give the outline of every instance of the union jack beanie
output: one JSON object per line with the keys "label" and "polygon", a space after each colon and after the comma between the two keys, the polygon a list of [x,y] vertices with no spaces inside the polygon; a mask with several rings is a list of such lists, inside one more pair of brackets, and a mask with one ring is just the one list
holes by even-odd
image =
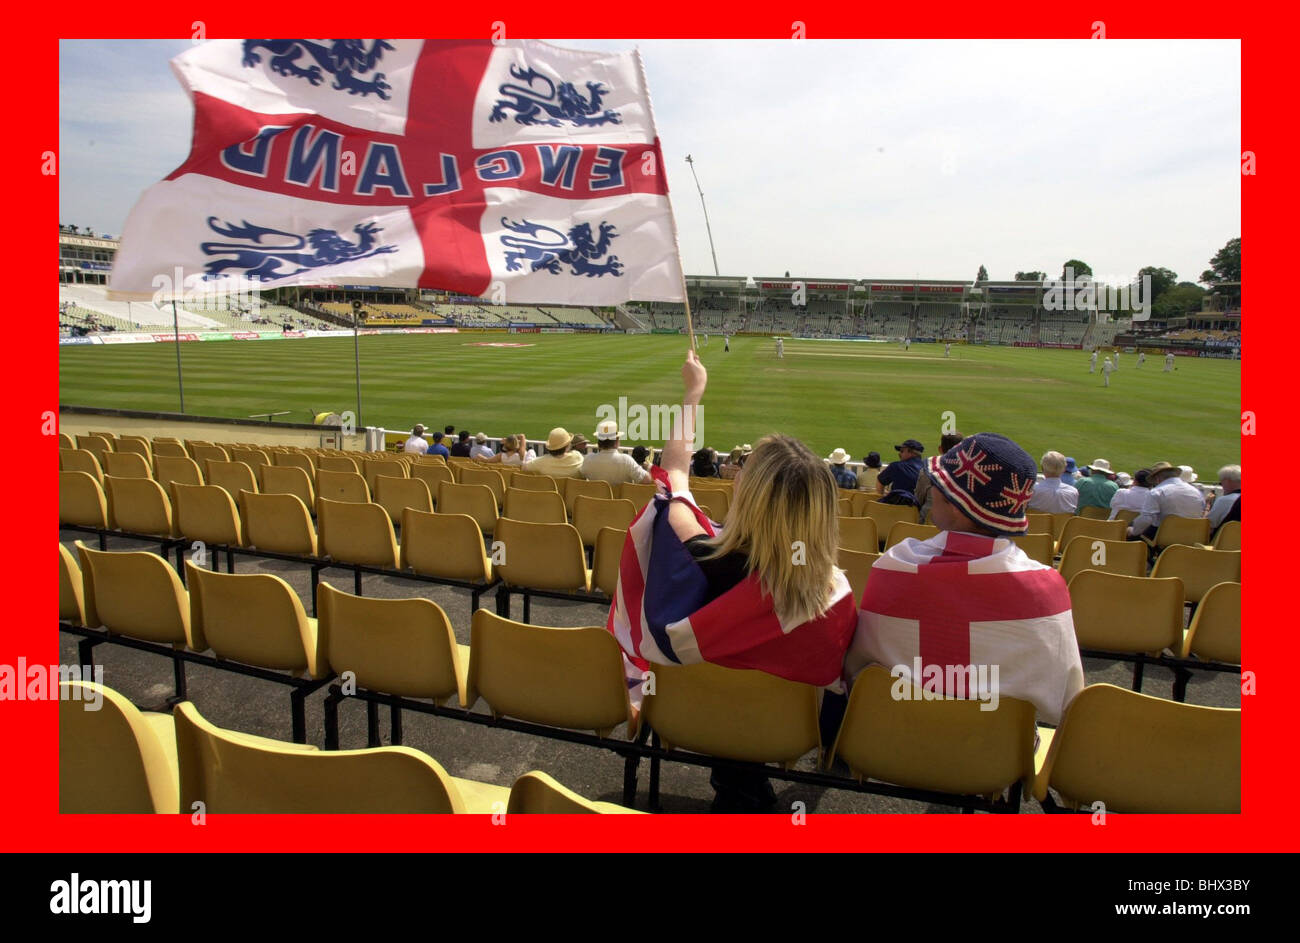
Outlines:
{"label": "union jack beanie", "polygon": [[1027,533],[1028,525],[1025,508],[1032,494],[1036,479],[1037,466],[1033,458],[1011,439],[994,433],[980,433],[968,437],[942,455],[928,459],[928,473],[932,483],[959,509],[978,524],[1003,535],[1015,536]]}

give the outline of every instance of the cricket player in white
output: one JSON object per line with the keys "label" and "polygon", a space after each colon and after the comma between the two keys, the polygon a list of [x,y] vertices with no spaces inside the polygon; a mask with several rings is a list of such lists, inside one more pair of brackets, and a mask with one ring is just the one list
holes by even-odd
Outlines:
{"label": "cricket player in white", "polygon": [[945,358],[949,358],[951,349],[951,343],[945,343]]}
{"label": "cricket player in white", "polygon": [[1103,363],[1102,369],[1104,380],[1104,386],[1108,387],[1109,385],[1110,375],[1115,368],[1108,356]]}
{"label": "cricket player in white", "polygon": [[783,338],[776,338],[776,350],[778,359],[783,359]]}
{"label": "cricket player in white", "polygon": [[1090,374],[1095,373],[1097,361],[1098,354],[1097,350],[1094,349],[1091,355],[1090,362]]}
{"label": "cricket player in white", "polygon": [[1141,350],[1138,355],[1137,363],[1137,367],[1140,368],[1144,364],[1145,360],[1145,353]]}
{"label": "cricket player in white", "polygon": [[1116,347],[1114,354],[1114,369],[1117,370],[1119,366],[1120,350]]}
{"label": "cricket player in white", "polygon": [[1174,364],[1174,353],[1168,352],[1165,358],[1165,364],[1163,372],[1171,372]]}

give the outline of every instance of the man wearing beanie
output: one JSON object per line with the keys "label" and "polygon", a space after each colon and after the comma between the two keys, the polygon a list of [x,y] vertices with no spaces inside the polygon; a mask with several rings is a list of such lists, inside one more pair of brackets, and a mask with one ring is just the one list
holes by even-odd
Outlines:
{"label": "man wearing beanie", "polygon": [[853,678],[867,665],[878,664],[931,695],[983,700],[982,709],[994,710],[1001,696],[1033,702],[1040,722],[1056,724],[1072,698],[1084,687],[1067,586],[1057,571],[1030,559],[1010,537],[1028,532],[1025,510],[1036,481],[1036,462],[1012,440],[998,434],[982,433],[967,438],[943,454],[929,459],[927,470],[933,496],[930,519],[942,532],[924,541],[910,538],[890,548],[874,563],[860,607],[858,628],[845,661],[845,674]]}

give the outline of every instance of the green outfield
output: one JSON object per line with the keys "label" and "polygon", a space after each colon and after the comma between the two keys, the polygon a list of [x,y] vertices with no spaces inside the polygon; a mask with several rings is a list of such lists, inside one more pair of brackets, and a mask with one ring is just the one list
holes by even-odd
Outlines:
{"label": "green outfield", "polygon": [[[1088,368],[1087,352],[955,345],[945,360],[942,345],[914,344],[906,353],[896,344],[787,340],[782,361],[769,337],[736,337],[728,354],[716,335],[700,351],[710,375],[703,422],[703,440],[722,450],[777,430],[798,436],[823,455],[840,446],[857,459],[874,448],[888,461],[894,443],[915,436],[933,451],[948,410],[962,433],[993,431],[1011,436],[1035,456],[1052,447],[1085,463],[1104,456],[1118,469],[1132,469],[1160,460],[1195,466],[1203,481],[1240,457],[1240,362],[1178,357],[1176,372],[1165,373],[1159,356],[1136,368],[1136,355],[1126,354],[1108,389]],[[371,336],[361,338],[362,424],[398,429],[420,422],[499,434],[520,431],[540,439],[555,425],[592,436],[603,406],[616,410],[625,396],[627,411],[680,401],[680,369],[687,339],[664,335],[464,334]],[[284,420],[307,421],[313,412],[356,409],[352,337],[318,339],[182,343],[186,413],[227,418],[290,409]],[[178,408],[175,348],[166,343],[61,347],[60,400],[70,405],[176,412]]]}

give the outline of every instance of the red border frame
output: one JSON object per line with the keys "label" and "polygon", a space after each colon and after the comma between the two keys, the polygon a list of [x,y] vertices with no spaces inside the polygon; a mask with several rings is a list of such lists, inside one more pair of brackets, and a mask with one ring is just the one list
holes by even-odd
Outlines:
{"label": "red border frame", "polygon": [[[186,817],[60,816],[57,812],[57,711],[53,702],[0,702],[0,739],[6,759],[0,779],[0,848],[10,850],[111,851],[332,851],[588,849],[627,851],[737,850],[1080,851],[1249,851],[1295,849],[1297,819],[1291,802],[1275,800],[1274,784],[1288,782],[1296,760],[1271,748],[1289,742],[1287,709],[1292,703],[1280,680],[1291,632],[1281,619],[1284,555],[1258,554],[1247,566],[1245,666],[1257,673],[1258,694],[1243,698],[1243,813],[1236,817],[1109,816],[1102,827],[1083,816],[810,815],[802,826],[785,816],[539,817],[512,816],[506,825],[492,825],[490,817],[321,817],[305,823],[290,816],[213,816],[200,828]],[[942,8],[874,4],[846,11],[836,3],[800,3],[784,8],[748,5],[744,15],[693,5],[680,11],[619,6],[590,24],[556,19],[554,6],[533,5],[522,12],[441,8],[424,15],[404,10],[391,21],[402,35],[489,35],[496,20],[504,21],[511,36],[615,36],[788,38],[797,19],[812,38],[1089,38],[1095,21],[1104,21],[1108,42],[1131,38],[1242,38],[1242,147],[1256,153],[1258,176],[1242,177],[1243,228],[1251,231],[1249,297],[1255,312],[1264,310],[1264,272],[1283,272],[1280,214],[1261,210],[1295,204],[1296,174],[1282,174],[1284,162],[1295,162],[1279,122],[1266,119],[1289,105],[1291,83],[1283,78],[1291,31],[1271,7],[1165,2],[1126,10],[1110,2],[1068,11],[1023,3]],[[232,11],[114,3],[78,13],[63,4],[57,21],[12,31],[38,53],[11,73],[32,91],[13,92],[21,138],[3,155],[12,189],[8,212],[12,272],[47,272],[52,260],[43,234],[52,233],[59,181],[39,174],[42,151],[58,149],[58,38],[189,36],[192,20],[205,19],[208,37],[302,32],[303,11],[295,7]],[[54,527],[58,492],[54,474],[26,475],[27,467],[54,470],[57,442],[41,433],[43,413],[58,407],[57,346],[39,317],[10,326],[11,431],[6,476],[23,469],[5,491],[14,500],[0,552],[10,605],[0,637],[0,663],[57,661],[49,602],[56,593],[55,574],[36,536]],[[1265,443],[1283,418],[1282,343],[1249,343],[1249,367],[1242,375],[1242,407],[1254,410]],[[369,34],[378,20],[351,4],[326,14],[318,3],[311,11],[313,31]],[[1241,442],[1245,466],[1273,451],[1253,435]],[[1249,340],[1271,339],[1274,328],[1253,312]],[[1116,421],[1133,421],[1132,409]]]}

